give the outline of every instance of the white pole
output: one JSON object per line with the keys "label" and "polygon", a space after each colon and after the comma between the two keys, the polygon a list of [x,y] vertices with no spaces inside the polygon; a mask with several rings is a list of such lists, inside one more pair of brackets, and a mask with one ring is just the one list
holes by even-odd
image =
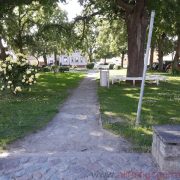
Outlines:
{"label": "white pole", "polygon": [[140,119],[142,106],[142,102],[144,93],[145,80],[146,76],[147,66],[148,61],[149,53],[151,42],[152,35],[153,25],[154,21],[155,11],[152,11],[151,13],[151,17],[149,30],[148,39],[146,50],[146,53],[144,59],[144,64],[143,75],[141,85],[140,97],[139,100],[137,112],[136,123],[136,125],[139,125],[140,123]]}

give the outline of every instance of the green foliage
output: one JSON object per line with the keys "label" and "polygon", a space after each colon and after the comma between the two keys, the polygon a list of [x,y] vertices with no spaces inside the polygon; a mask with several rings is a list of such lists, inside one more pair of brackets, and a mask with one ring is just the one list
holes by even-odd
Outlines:
{"label": "green foliage", "polygon": [[121,18],[120,20],[114,20],[110,22],[106,21],[101,21],[98,28],[99,33],[97,39],[97,44],[96,57],[97,59],[104,58],[111,58],[116,56],[120,56],[120,55],[124,50],[126,53],[127,49],[127,35],[124,23]]}
{"label": "green foliage", "polygon": [[27,47],[28,44],[32,41],[32,37],[35,32],[37,32],[37,23],[41,20],[42,16],[43,7],[38,3],[35,3],[35,2],[30,5],[24,5],[18,6],[13,8],[11,12],[10,11],[6,17],[1,21],[0,21],[3,25],[3,36],[6,40],[9,46],[10,45],[13,49],[14,51],[23,53]]}
{"label": "green foliage", "polygon": [[0,77],[2,85],[1,90],[3,91],[7,91],[9,90],[15,94],[22,91],[24,89],[30,88],[32,85],[36,83],[37,75],[37,70],[36,66],[30,66],[26,58],[21,54],[17,54],[17,59],[15,60],[12,58],[11,57],[7,57],[5,61],[0,61]]}
{"label": "green foliage", "polygon": [[27,5],[21,4],[17,6],[13,6],[11,10],[7,12],[3,19],[0,18],[0,39],[6,39],[7,43],[15,52],[19,52],[27,54],[31,54],[37,58],[42,55],[44,56],[48,54],[52,54],[65,53],[65,51],[69,51],[71,48],[73,43],[69,43],[69,41],[74,42],[73,38],[74,36],[71,23],[67,23],[67,13],[60,9],[57,3],[52,4],[48,4],[44,3],[43,5],[37,1],[33,1],[32,3],[28,3]]}
{"label": "green foliage", "polygon": [[65,12],[60,9],[57,5],[53,5],[55,6],[46,6],[48,7],[42,9],[42,13],[40,21],[37,24],[38,31],[34,34],[31,44],[29,44],[29,49],[31,53],[38,57],[42,55],[64,53],[65,48],[68,52],[71,47],[71,43],[69,43],[72,34],[73,34],[71,25],[67,21],[67,16]]}
{"label": "green foliage", "polygon": [[94,67],[94,63],[90,63],[86,65],[86,68],[89,69],[93,69]]}
{"label": "green foliage", "polygon": [[65,73],[63,72],[68,71],[69,71],[70,67],[69,69],[69,66],[60,66],[59,68],[59,72]]}
{"label": "green foliage", "polygon": [[50,72],[51,71],[51,67],[47,66],[43,66],[45,67],[40,68],[40,71],[45,72]]}

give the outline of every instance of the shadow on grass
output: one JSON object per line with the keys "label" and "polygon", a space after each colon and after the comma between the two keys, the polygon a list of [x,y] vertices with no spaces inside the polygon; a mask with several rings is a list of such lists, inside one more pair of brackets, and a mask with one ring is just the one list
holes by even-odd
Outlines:
{"label": "shadow on grass", "polygon": [[118,84],[113,85],[108,89],[100,87],[98,91],[101,107],[101,111],[104,117],[110,119],[111,117],[115,118],[119,117],[123,119],[123,122],[117,122],[113,123],[105,121],[104,126],[106,128],[129,139],[134,145],[134,149],[140,151],[146,152],[151,149],[152,137],[152,125],[169,124],[180,124],[180,113],[179,109],[180,105],[180,96],[179,92],[180,86],[180,77],[170,77],[170,80],[168,82],[164,82],[157,86],[151,84],[147,84],[145,88],[145,92],[143,102],[141,119],[142,125],[138,128],[134,126],[135,122],[140,89],[139,87],[133,87],[130,85],[124,83]]}

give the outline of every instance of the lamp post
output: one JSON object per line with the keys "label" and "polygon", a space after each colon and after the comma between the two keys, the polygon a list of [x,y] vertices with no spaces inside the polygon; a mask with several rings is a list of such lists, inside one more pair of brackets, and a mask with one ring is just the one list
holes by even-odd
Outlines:
{"label": "lamp post", "polygon": [[136,123],[136,125],[139,125],[141,121],[140,120],[142,106],[142,102],[144,93],[145,82],[147,67],[149,55],[150,48],[152,36],[153,25],[154,21],[155,11],[152,11],[151,13],[151,17],[149,30],[148,39],[146,50],[146,53],[144,59],[144,64],[143,75],[141,85],[140,97],[139,100],[137,112]]}

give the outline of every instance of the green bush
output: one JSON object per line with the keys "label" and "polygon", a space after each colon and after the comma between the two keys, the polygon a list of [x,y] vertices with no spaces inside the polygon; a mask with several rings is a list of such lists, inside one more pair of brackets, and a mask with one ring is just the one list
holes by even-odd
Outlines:
{"label": "green bush", "polygon": [[69,66],[60,66],[59,68],[59,72],[62,72],[69,71]]}
{"label": "green bush", "polygon": [[93,69],[94,67],[94,63],[90,63],[86,65],[86,68],[89,69]]}
{"label": "green bush", "polygon": [[50,72],[51,70],[52,69],[48,66],[45,66],[41,68],[41,71],[46,72]]}
{"label": "green bush", "polygon": [[4,91],[9,91],[15,94],[24,90],[25,89],[30,88],[30,86],[36,83],[36,80],[38,76],[37,73],[37,66],[35,66],[29,65],[28,61],[24,55],[22,54],[17,54],[17,59],[13,59],[13,58],[9,56],[4,60],[0,60],[0,78],[2,86],[1,85],[1,90]]}

